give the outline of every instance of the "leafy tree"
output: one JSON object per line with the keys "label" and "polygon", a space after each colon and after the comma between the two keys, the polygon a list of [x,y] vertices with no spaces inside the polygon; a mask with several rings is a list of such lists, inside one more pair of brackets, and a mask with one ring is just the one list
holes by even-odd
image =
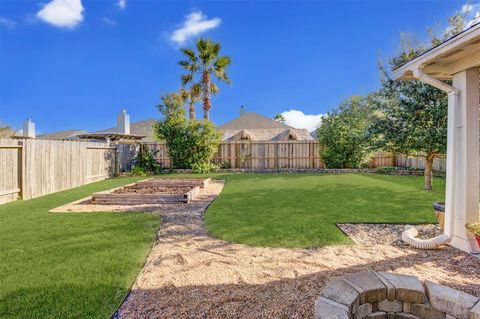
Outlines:
{"label": "leafy tree", "polygon": [[323,116],[321,123],[316,132],[319,141],[322,146],[321,156],[325,164],[329,168],[354,168],[362,166],[365,162],[369,151],[369,141],[367,131],[370,122],[370,107],[367,99],[363,97],[354,96],[341,103],[338,109]]}
{"label": "leafy tree", "polygon": [[283,125],[286,121],[283,115],[281,114],[276,114],[273,119],[276,121],[282,123]]}
{"label": "leafy tree", "polygon": [[185,101],[181,94],[173,93],[162,96],[162,103],[158,107],[158,108],[163,118],[154,124],[154,129],[158,138],[165,140],[169,151],[169,155],[172,163],[172,168],[188,168],[189,151],[186,145],[188,141],[187,122],[185,116],[185,111],[183,107]]}
{"label": "leafy tree", "polygon": [[4,124],[0,122],[0,138],[8,138],[12,137],[15,133],[13,129],[8,125]]}
{"label": "leafy tree", "polygon": [[[425,157],[424,190],[428,191],[432,190],[432,170],[434,158],[446,153],[448,100],[444,92],[434,87],[419,81],[394,81],[382,67],[383,74],[382,87],[374,99],[377,111],[370,131],[373,137],[376,148],[409,154],[414,153]],[[401,56],[393,60],[392,65],[397,61],[406,58]]]}
{"label": "leafy tree", "polygon": [[[383,75],[382,86],[379,92],[375,94],[374,102],[377,110],[376,117],[370,130],[376,148],[409,154],[414,153],[425,157],[424,190],[428,191],[432,190],[432,172],[433,162],[435,158],[446,152],[447,130],[448,97],[444,92],[430,85],[415,80],[411,81],[394,81],[386,68],[380,64],[380,69]],[[396,56],[390,59],[390,68],[395,69],[418,56],[430,48],[459,33],[471,22],[466,20],[465,13],[459,12],[448,20],[448,27],[444,33],[439,36],[430,31],[431,41],[426,45],[414,45],[410,42],[405,41],[407,37],[402,37],[402,52]]]}
{"label": "leafy tree", "polygon": [[213,123],[207,120],[198,121],[194,119],[186,120],[183,105],[185,105],[185,100],[181,93],[172,93],[162,97],[162,103],[157,107],[163,116],[154,126],[157,137],[166,141],[173,168],[189,168],[201,166],[204,167],[209,166],[221,140],[221,135],[216,129]]}
{"label": "leafy tree", "polygon": [[226,72],[227,68],[231,63],[230,56],[220,56],[221,45],[208,39],[199,39],[196,45],[197,53],[194,49],[186,48],[181,50],[186,59],[179,62],[179,65],[189,72],[181,77],[182,85],[192,84],[190,90],[200,88],[200,96],[203,102],[204,119],[208,120],[211,106],[211,95],[215,95],[219,92],[219,88],[212,80],[213,77],[230,85],[231,82]]}

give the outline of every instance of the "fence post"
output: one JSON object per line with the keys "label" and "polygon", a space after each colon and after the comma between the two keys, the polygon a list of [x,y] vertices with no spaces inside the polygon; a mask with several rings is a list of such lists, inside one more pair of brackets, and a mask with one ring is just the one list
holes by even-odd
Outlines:
{"label": "fence post", "polygon": [[277,142],[275,142],[274,160],[274,168],[277,169],[278,169],[279,165],[278,164],[278,147],[279,143]]}
{"label": "fence post", "polygon": [[308,142],[309,146],[310,158],[310,168],[315,168],[315,146],[314,142]]}
{"label": "fence post", "polygon": [[114,176],[119,176],[120,174],[120,164],[118,160],[119,155],[119,151],[118,146],[120,144],[116,144],[114,151],[114,158],[115,156],[114,162],[115,168],[114,166],[115,171],[114,172]]}
{"label": "fence post", "polygon": [[240,168],[241,159],[240,158],[240,144],[237,142],[235,142],[235,159],[236,165],[235,163],[236,167],[234,168]]}
{"label": "fence post", "polygon": [[24,198],[25,180],[25,143],[22,142],[24,141],[19,141],[19,145],[23,146],[22,147],[18,149],[18,169],[19,171],[17,172],[18,178],[18,183],[20,190],[19,197],[23,199]]}

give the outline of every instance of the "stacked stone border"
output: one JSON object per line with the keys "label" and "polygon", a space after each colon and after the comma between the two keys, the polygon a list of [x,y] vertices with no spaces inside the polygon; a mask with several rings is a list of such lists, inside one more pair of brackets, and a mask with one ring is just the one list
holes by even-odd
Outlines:
{"label": "stacked stone border", "polygon": [[315,319],[360,319],[364,318],[387,319],[480,319],[480,298],[468,294],[451,288],[428,281],[423,285],[417,277],[383,272],[362,272],[347,274],[332,282],[322,291],[315,303]]}
{"label": "stacked stone border", "polygon": [[[387,175],[399,175],[422,176],[425,172],[422,170],[400,169],[391,170],[387,172],[383,172],[382,169],[376,168],[350,169],[289,169],[285,168],[277,169],[252,169],[247,168],[243,169],[220,169],[213,171],[219,173],[255,173],[259,174],[280,173],[306,173],[329,174],[337,174],[360,173],[369,173],[373,174],[375,173]],[[194,172],[190,169],[164,169],[162,173],[181,173],[190,174]],[[433,175],[437,177],[445,177],[445,174],[442,172],[433,172]]]}

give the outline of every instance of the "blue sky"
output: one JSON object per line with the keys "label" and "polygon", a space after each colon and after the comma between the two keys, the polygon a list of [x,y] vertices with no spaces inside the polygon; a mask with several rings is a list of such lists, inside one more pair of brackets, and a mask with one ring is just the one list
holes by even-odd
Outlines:
{"label": "blue sky", "polygon": [[[222,43],[222,52],[233,57],[229,73],[233,82],[232,86],[221,86],[221,93],[213,99],[212,120],[219,124],[238,116],[240,105],[245,105],[248,111],[255,111],[270,117],[289,110],[297,110],[307,114],[321,114],[327,112],[351,95],[364,95],[379,87],[377,61],[399,51],[399,32],[415,32],[420,40],[427,38],[426,28],[431,27],[440,31],[444,28],[446,18],[462,8],[464,1],[278,1],[151,1],[123,0],[84,1],[76,0],[51,0],[32,1],[0,0],[0,121],[19,129],[24,119],[32,117],[41,133],[67,129],[96,130],[114,126],[117,113],[123,108],[127,109],[133,121],[158,117],[157,105],[161,93],[179,89],[181,69],[176,63],[180,59],[179,46],[190,46],[197,37],[207,37]],[[295,123],[309,122],[301,112]]]}

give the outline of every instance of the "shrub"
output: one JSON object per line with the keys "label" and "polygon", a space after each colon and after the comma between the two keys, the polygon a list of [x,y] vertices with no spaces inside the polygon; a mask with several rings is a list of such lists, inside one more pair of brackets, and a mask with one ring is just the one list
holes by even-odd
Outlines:
{"label": "shrub", "polygon": [[338,110],[329,113],[323,117],[320,127],[317,130],[317,137],[322,146],[321,156],[327,168],[356,168],[361,167],[367,162],[369,141],[366,131],[369,124],[369,105],[367,99],[355,96],[346,100],[339,106]]}
{"label": "shrub", "polygon": [[147,171],[142,167],[136,166],[132,168],[131,173],[134,176],[147,176]]}
{"label": "shrub", "polygon": [[149,173],[156,174],[160,172],[161,168],[160,164],[156,160],[156,155],[158,152],[158,150],[153,151],[149,149],[147,145],[141,144],[138,154],[134,157],[134,163],[132,171],[132,174],[142,176],[144,176]]}
{"label": "shrub", "polygon": [[198,162],[193,164],[192,165],[192,169],[193,173],[199,174],[210,173],[210,172],[218,170],[220,167],[219,165],[211,162]]}
{"label": "shrub", "polygon": [[220,164],[220,168],[223,169],[231,169],[232,167],[230,163],[231,162],[222,161]]}
{"label": "shrub", "polygon": [[162,97],[162,104],[157,106],[163,117],[155,124],[154,129],[158,138],[164,140],[167,145],[173,169],[186,169],[196,167],[202,167],[211,162],[221,140],[221,135],[212,123],[207,120],[200,120],[191,119],[187,121],[184,108],[185,101],[181,95],[173,93]]}
{"label": "shrub", "polygon": [[480,236],[480,223],[474,223],[470,224],[466,224],[466,229],[474,234],[474,235],[479,236]]}

